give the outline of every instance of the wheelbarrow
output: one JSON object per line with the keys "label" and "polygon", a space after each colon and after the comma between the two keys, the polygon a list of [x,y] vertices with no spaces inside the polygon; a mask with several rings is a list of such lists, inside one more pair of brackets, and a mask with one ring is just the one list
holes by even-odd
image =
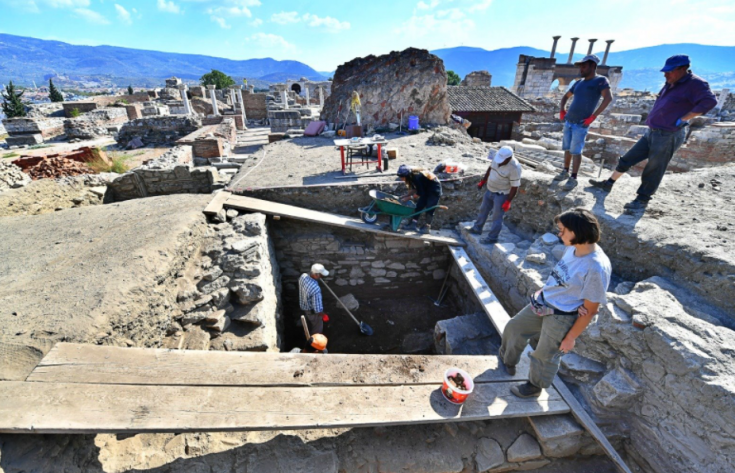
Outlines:
{"label": "wheelbarrow", "polygon": [[416,213],[416,205],[413,201],[401,202],[400,197],[376,190],[370,190],[369,194],[373,201],[366,207],[358,208],[362,219],[365,223],[374,224],[380,215],[386,215],[390,216],[390,226],[393,232],[397,232],[401,224],[404,219],[413,219],[425,212],[437,209],[447,210],[447,206],[437,205],[432,207],[428,207]]}

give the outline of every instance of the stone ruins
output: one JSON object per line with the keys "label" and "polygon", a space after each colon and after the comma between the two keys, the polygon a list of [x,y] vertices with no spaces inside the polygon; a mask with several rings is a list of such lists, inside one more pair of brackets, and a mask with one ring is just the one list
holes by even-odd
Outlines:
{"label": "stone ruins", "polygon": [[[445,66],[439,58],[419,48],[354,59],[338,67],[332,81],[287,80],[257,94],[253,86],[216,89],[167,78],[162,87],[130,95],[92,97],[85,101],[30,105],[26,117],[2,120],[7,134],[0,164],[0,472],[56,471],[383,472],[691,472],[723,473],[735,470],[735,252],[733,246],[735,227],[735,94],[717,89],[718,106],[692,121],[687,141],[675,155],[657,195],[643,215],[626,215],[622,209],[639,184],[640,166],[630,170],[608,195],[582,184],[568,191],[552,180],[563,164],[559,102],[578,71],[571,58],[557,62],[555,36],[550,58],[519,56],[514,87],[501,95],[529,105],[506,140],[485,143],[452,118]],[[605,304],[569,354],[562,356],[559,377],[547,399],[526,403],[518,414],[511,393],[488,390],[527,380],[527,369],[510,378],[498,367],[499,321],[518,312],[544,283],[565,250],[554,233],[554,216],[576,206],[592,210],[599,220],[613,273]],[[612,82],[616,100],[589,128],[579,182],[607,174],[643,133],[656,94],[619,88],[623,67],[606,65],[611,39],[599,70]],[[394,174],[400,163],[432,170],[445,163],[456,163],[459,173],[438,172],[444,194],[429,237],[391,231],[387,215],[372,225],[359,220],[374,190],[402,196],[407,188]],[[481,194],[477,187],[497,149],[509,145],[523,167],[522,182],[497,244],[486,244],[468,230],[477,215]],[[339,303],[324,290],[328,355],[292,354],[304,347],[298,280],[317,261],[331,273],[323,280],[375,334],[363,336]],[[456,360],[480,360],[475,397],[453,414],[440,392],[442,374]],[[45,386],[84,386],[73,395],[54,397],[53,414],[21,427],[7,424],[43,408],[42,401],[10,413],[6,405],[23,402],[16,390]],[[363,142],[343,174],[338,138],[356,126],[365,137],[384,136],[383,155]],[[125,419],[126,429],[105,428],[109,411],[128,390],[151,388]],[[459,85],[493,98],[492,69],[469,73]],[[131,382],[135,367],[113,358],[84,360],[84,351],[107,350],[129,359],[156,358]],[[356,389],[379,389],[381,404],[361,413],[369,396],[345,397],[338,393]],[[81,407],[93,391],[111,389],[101,412]],[[246,419],[241,423],[198,428],[217,416],[216,403],[226,404],[224,420]],[[47,382],[41,377],[80,366],[91,371]],[[314,423],[285,424],[315,406],[319,413]],[[186,353],[197,365],[168,365],[161,360]],[[193,387],[206,390],[208,398],[190,409]],[[65,347],[79,351],[74,361],[53,361]],[[305,391],[310,397],[295,409],[273,399],[298,399]],[[360,124],[349,106],[354,91],[360,96]],[[397,419],[382,426],[369,422],[384,411]],[[278,381],[275,360],[288,366],[287,382]],[[49,428],[71,409],[78,409],[68,424]],[[334,365],[327,376],[313,369],[323,360]],[[418,117],[418,129],[406,131],[410,116]],[[339,425],[357,409],[360,421]],[[415,411],[428,418],[398,422]],[[427,402],[410,397],[426,387]],[[269,423],[247,431],[264,414]],[[385,394],[388,389],[404,389],[397,399]],[[165,387],[166,375],[185,380]],[[94,381],[111,373],[122,378]],[[77,426],[98,422],[96,430]],[[376,170],[379,157],[388,169]]]}

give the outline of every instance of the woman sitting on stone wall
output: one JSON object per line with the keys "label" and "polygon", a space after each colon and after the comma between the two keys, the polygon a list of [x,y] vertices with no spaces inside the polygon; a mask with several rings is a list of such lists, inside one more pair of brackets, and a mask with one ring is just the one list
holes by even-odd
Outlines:
{"label": "woman sitting on stone wall", "polygon": [[[412,199],[416,200],[416,213],[428,208],[437,206],[442,194],[441,184],[438,178],[431,172],[418,167],[414,168],[408,166],[404,164],[399,167],[397,174],[407,186],[409,193],[401,198],[402,201],[407,201]],[[404,227],[404,231],[417,230],[421,233],[429,233],[431,229],[435,208],[419,215],[418,218],[424,215],[425,223],[418,227],[418,219],[412,219],[410,223]]]}
{"label": "woman sitting on stone wall", "polygon": [[511,319],[504,329],[500,351],[500,357],[508,373],[514,376],[516,366],[528,342],[534,350],[530,355],[529,381],[522,385],[511,387],[513,394],[523,398],[538,397],[544,388],[550,387],[557,373],[562,355],[570,352],[575,347],[575,341],[592,320],[600,305],[606,303],[606,292],[611,276],[611,264],[606,254],[597,244],[601,234],[599,223],[594,215],[586,209],[578,208],[559,214],[555,219],[561,241],[568,247],[541,290],[530,296],[530,303]]}

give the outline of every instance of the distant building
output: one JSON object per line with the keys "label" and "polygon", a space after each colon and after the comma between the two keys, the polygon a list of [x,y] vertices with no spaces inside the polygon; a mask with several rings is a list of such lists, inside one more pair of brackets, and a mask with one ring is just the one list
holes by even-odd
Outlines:
{"label": "distant building", "polygon": [[535,112],[534,107],[526,101],[504,87],[448,86],[448,93],[449,104],[453,114],[463,117],[472,122],[472,126],[467,130],[470,136],[479,138],[483,141],[494,142],[511,138],[514,123],[520,123],[524,112]]}

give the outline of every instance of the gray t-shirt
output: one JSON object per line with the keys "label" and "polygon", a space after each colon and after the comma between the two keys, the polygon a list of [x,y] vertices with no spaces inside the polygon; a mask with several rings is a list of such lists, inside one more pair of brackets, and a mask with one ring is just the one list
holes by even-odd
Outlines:
{"label": "gray t-shirt", "polygon": [[583,303],[585,299],[594,302],[602,304],[606,303],[606,292],[611,276],[611,265],[607,256],[599,246],[591,253],[582,257],[575,256],[575,247],[570,246],[552,272],[543,288],[543,294],[545,302],[557,309],[566,312],[572,312],[578,309]]}
{"label": "gray t-shirt", "polygon": [[520,163],[514,156],[510,162],[502,166],[493,161],[491,164],[491,170],[488,176],[487,185],[487,189],[493,192],[505,194],[509,194],[512,187],[520,187],[521,181],[522,168]]}

